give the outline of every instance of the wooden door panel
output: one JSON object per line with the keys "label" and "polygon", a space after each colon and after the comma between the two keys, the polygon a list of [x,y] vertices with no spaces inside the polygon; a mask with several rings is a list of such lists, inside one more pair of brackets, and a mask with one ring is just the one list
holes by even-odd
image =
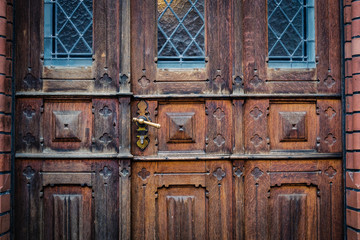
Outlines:
{"label": "wooden door panel", "polygon": [[[17,160],[16,165],[17,170],[16,183],[16,205],[15,213],[18,220],[16,224],[17,229],[17,239],[62,239],[66,238],[87,239],[117,239],[119,235],[119,222],[123,223],[121,236],[129,236],[126,229],[127,225],[126,219],[123,215],[128,216],[129,204],[126,194],[129,190],[129,161],[118,163],[117,161],[101,160],[54,160],[50,161],[36,160]],[[122,166],[119,173],[119,165]]]}
{"label": "wooden door panel", "polygon": [[231,213],[232,200],[231,185],[232,177],[230,162],[204,162],[206,161],[192,162],[181,162],[184,167],[177,172],[176,162],[137,162],[133,164],[132,173],[132,194],[133,198],[132,203],[132,238],[137,239],[228,239],[232,236]]}
{"label": "wooden door panel", "polygon": [[47,239],[62,239],[67,236],[71,239],[90,239],[94,235],[92,232],[94,228],[92,205],[92,190],[88,187],[46,187],[44,190],[44,236]]}
{"label": "wooden door panel", "polygon": [[262,238],[279,239],[283,238],[308,239],[341,239],[342,234],[341,230],[342,216],[342,199],[337,196],[341,196],[342,176],[342,172],[341,161],[335,160],[309,161],[308,160],[300,162],[294,161],[253,161],[245,163],[245,207],[245,239]]}

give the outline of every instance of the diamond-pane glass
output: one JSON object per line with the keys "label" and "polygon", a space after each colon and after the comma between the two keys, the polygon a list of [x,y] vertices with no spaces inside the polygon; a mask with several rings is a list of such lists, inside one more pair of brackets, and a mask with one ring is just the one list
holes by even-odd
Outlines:
{"label": "diamond-pane glass", "polygon": [[315,43],[314,34],[315,30],[314,17],[314,0],[268,0],[268,45],[269,65],[270,67],[291,68],[311,68],[315,67]]}
{"label": "diamond-pane glass", "polygon": [[44,59],[45,65],[88,65],[92,63],[92,59],[93,23],[93,12],[92,0],[45,0],[44,10]]}
{"label": "diamond-pane glass", "polygon": [[173,67],[177,68],[188,67],[202,67],[205,62],[205,55],[204,50],[205,46],[204,31],[204,0],[157,0],[158,26],[158,66],[163,67]]}

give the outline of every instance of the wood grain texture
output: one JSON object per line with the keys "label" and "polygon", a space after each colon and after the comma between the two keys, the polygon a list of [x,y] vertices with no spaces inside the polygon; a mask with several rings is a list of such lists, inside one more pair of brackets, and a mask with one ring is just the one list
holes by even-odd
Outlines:
{"label": "wood grain texture", "polygon": [[[17,160],[16,165],[16,182],[17,190],[16,207],[15,211],[18,229],[15,234],[15,239],[62,239],[66,238],[87,239],[117,239],[119,235],[119,217],[122,211],[125,215],[129,209],[130,200],[125,195],[120,197],[123,205],[119,206],[119,166],[116,161],[100,160],[79,160],[74,164],[73,160],[62,161],[60,165],[56,162],[37,160]],[[127,227],[130,223],[129,219],[123,218],[122,223]],[[124,186],[130,183],[126,179],[122,179]],[[124,229],[124,236],[129,233]],[[72,170],[67,169],[71,166]]]}
{"label": "wood grain texture", "polygon": [[244,2],[243,6],[244,12],[243,22],[244,30],[244,53],[243,57],[244,65],[244,79],[245,91],[261,93],[268,92],[276,93],[289,92],[303,92],[340,93],[340,32],[333,29],[339,29],[339,1],[323,0],[315,1],[316,29],[316,34],[315,38],[316,44],[316,52],[317,64],[315,69],[279,69],[269,68],[266,59],[268,55],[267,38],[267,4],[265,1],[257,0],[255,1]]}
{"label": "wood grain texture", "polygon": [[201,103],[190,102],[188,103],[165,102],[160,104],[159,105],[159,122],[162,127],[158,130],[159,146],[159,151],[174,151],[172,152],[191,151],[204,152],[205,148],[205,130],[206,126],[205,115],[205,104]]}
{"label": "wood grain texture", "polygon": [[[44,107],[44,117],[43,122],[44,126],[44,146],[47,151],[59,151],[63,150],[72,151],[88,151],[90,150],[92,134],[92,124],[91,103],[87,100],[77,100],[72,101],[66,100],[62,101],[56,100],[50,100],[45,102]],[[69,134],[70,131],[75,136],[76,140],[68,137],[61,138],[58,140],[57,134]],[[55,132],[58,128],[60,133]]]}
{"label": "wood grain texture", "polygon": [[206,129],[206,153],[229,153],[232,151],[233,139],[233,135],[232,131],[233,127],[232,114],[232,105],[230,101],[213,101],[209,100],[211,101],[206,101]]}
{"label": "wood grain texture", "polygon": [[315,102],[312,101],[308,102],[295,101],[297,102],[288,102],[271,102],[269,110],[269,130],[270,144],[271,150],[290,150],[294,151],[301,150],[315,150],[317,143],[319,120],[317,115]]}
{"label": "wood grain texture", "polygon": [[244,123],[245,145],[245,153],[256,153],[265,152],[269,150],[268,139],[268,125],[267,114],[269,106],[269,100],[263,99],[259,100],[249,99],[245,102]]}
{"label": "wood grain texture", "polygon": [[[326,160],[328,161],[304,161],[301,163],[294,161],[285,163],[281,161],[260,161],[246,162],[245,167],[245,202],[249,204],[245,209],[245,238],[254,239],[262,239],[267,238],[274,239],[294,237],[297,239],[301,239],[305,236],[310,239],[316,238],[323,239],[341,239],[342,233],[342,212],[338,210],[342,209],[342,202],[341,198],[337,198],[341,192],[341,186],[342,184],[341,175],[337,175],[342,171],[340,161]],[[336,191],[333,185],[337,186]]]}
{"label": "wood grain texture", "polygon": [[41,128],[41,113],[43,106],[43,99],[18,99],[16,105],[16,112],[17,110],[16,120],[18,124],[16,126],[16,152],[20,152],[37,153],[42,151]]}
{"label": "wood grain texture", "polygon": [[[203,162],[202,166],[187,172],[179,172],[174,168],[167,170],[161,166],[163,163],[156,164],[151,162],[145,163],[133,163],[132,194],[133,198],[132,203],[132,237],[138,239],[174,238],[175,239],[193,238],[210,239],[229,239],[231,235],[231,165],[227,162]],[[168,167],[174,164],[168,163]],[[184,165],[193,166],[190,164],[182,164]],[[210,173],[208,176],[206,170]]]}
{"label": "wood grain texture", "polygon": [[320,124],[319,128],[320,134],[320,143],[319,152],[340,152],[342,147],[341,128],[340,121],[341,123],[341,108],[340,104],[341,104],[339,100],[317,100],[317,106],[319,109]]}
{"label": "wood grain texture", "polygon": [[93,110],[94,120],[93,137],[92,152],[118,152],[119,136],[118,128],[119,120],[119,114],[118,101],[115,99],[92,99]]}

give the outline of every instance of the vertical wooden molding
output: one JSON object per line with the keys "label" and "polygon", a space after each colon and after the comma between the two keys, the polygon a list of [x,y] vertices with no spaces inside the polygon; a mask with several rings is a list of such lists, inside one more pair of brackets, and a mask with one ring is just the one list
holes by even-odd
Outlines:
{"label": "vertical wooden molding", "polygon": [[130,155],[131,135],[131,125],[132,125],[131,121],[130,98],[126,97],[122,98],[119,98],[119,104],[120,102],[119,109],[119,113],[120,113],[118,126],[119,130],[119,141],[120,139],[119,148],[119,154],[122,155]]}
{"label": "vertical wooden molding", "polygon": [[131,30],[130,9],[130,0],[122,0],[121,3],[121,31],[120,35],[121,39],[120,58],[120,82],[119,91],[122,93],[127,93],[131,91],[131,86],[130,81],[131,75],[131,57],[130,53],[131,45],[131,33],[130,28]]}
{"label": "vertical wooden molding", "polygon": [[131,180],[130,182],[131,176],[131,165],[130,160],[120,160],[119,163],[119,209],[119,239],[131,239]]}

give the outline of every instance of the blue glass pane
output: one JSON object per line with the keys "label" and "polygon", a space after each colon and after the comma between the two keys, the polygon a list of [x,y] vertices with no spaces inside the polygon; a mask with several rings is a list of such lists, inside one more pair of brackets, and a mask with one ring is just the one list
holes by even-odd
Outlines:
{"label": "blue glass pane", "polygon": [[314,12],[314,4],[313,0],[268,0],[268,43],[269,65],[270,67],[291,68],[311,68],[315,67],[315,47],[314,40],[315,33]]}
{"label": "blue glass pane", "polygon": [[92,63],[92,51],[93,32],[92,28],[93,14],[93,4],[92,0],[45,0],[44,9],[44,61],[45,65],[88,65]]}
{"label": "blue glass pane", "polygon": [[185,67],[204,66],[205,60],[205,46],[204,15],[204,0],[157,0],[158,26],[158,66]]}

